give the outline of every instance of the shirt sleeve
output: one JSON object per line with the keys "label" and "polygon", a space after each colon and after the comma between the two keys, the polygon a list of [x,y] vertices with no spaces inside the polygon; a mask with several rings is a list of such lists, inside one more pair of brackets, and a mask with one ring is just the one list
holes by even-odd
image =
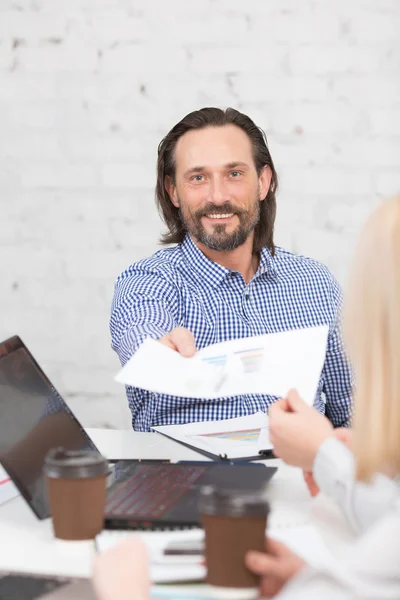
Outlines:
{"label": "shirt sleeve", "polygon": [[110,319],[110,329],[113,348],[117,353],[123,366],[146,338],[159,339],[178,326],[177,317],[177,306],[176,293],[172,284],[158,275],[142,271],[133,272],[130,276],[118,279],[116,284]]}
{"label": "shirt sleeve", "polygon": [[333,319],[328,338],[326,357],[323,370],[323,391],[325,395],[326,403],[325,411],[327,416],[335,427],[341,427],[350,425],[352,410],[353,377],[351,368],[344,347],[341,333],[340,320],[342,305],[342,296],[340,287],[336,280],[332,277],[331,299],[333,311]]}
{"label": "shirt sleeve", "polygon": [[338,504],[348,521],[356,531],[363,532],[394,507],[398,501],[399,493],[399,487],[394,481],[383,475],[379,474],[375,475],[370,484],[355,481],[355,463],[353,455],[344,444],[335,439],[329,438],[320,447],[314,462],[313,469],[314,478],[321,490]]}
{"label": "shirt sleeve", "polygon": [[321,569],[305,568],[283,588],[280,594],[276,595],[276,600],[338,600],[387,600],[397,600],[400,596],[400,581],[399,574],[400,552],[400,521],[399,508],[398,504],[388,515],[375,524],[370,530],[348,549],[339,562],[332,557],[332,563]]}

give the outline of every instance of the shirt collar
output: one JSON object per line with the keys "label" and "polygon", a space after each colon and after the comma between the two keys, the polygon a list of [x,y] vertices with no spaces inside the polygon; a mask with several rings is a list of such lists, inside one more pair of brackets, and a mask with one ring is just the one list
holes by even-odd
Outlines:
{"label": "shirt collar", "polygon": [[[195,244],[188,233],[181,244],[181,248],[184,259],[192,271],[208,284],[214,287],[218,287],[222,282],[232,271],[208,259]],[[265,247],[260,250],[260,263],[255,277],[266,274],[272,277],[276,277],[276,271],[274,263],[274,259],[269,249]]]}
{"label": "shirt collar", "polygon": [[257,277],[265,274],[271,278],[276,278],[277,274],[275,262],[274,257],[268,247],[265,246],[261,249],[260,254],[260,261],[259,266],[257,272],[255,276]]}
{"label": "shirt collar", "polygon": [[207,258],[196,245],[188,234],[187,234],[184,239],[181,246],[184,258],[191,270],[208,284],[214,287],[218,286],[230,272],[230,270]]}

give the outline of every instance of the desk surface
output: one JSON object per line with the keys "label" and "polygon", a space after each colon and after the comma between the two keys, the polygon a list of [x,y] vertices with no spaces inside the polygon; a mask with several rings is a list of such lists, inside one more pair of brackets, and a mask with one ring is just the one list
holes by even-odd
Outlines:
{"label": "desk surface", "polygon": [[[50,518],[40,522],[22,498],[18,497],[0,506],[0,570],[9,571],[27,571],[39,573],[70,575],[81,577],[89,577],[95,551],[93,542],[65,542],[54,539]],[[273,528],[288,527],[312,522],[316,525],[329,549],[335,554],[344,549],[353,537],[337,508],[321,494],[315,501],[310,498],[299,469],[289,467],[278,460],[266,460],[265,464],[279,467],[268,488],[268,495],[273,510],[268,522]],[[132,459],[136,458],[182,460],[207,460],[199,454],[158,434],[134,432],[130,430],[115,430],[87,429],[88,433],[101,452],[109,459]]]}

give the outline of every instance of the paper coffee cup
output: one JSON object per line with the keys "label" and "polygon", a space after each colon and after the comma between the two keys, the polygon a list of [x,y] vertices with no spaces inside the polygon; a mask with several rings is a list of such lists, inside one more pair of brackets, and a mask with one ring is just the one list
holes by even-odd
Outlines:
{"label": "paper coffee cup", "polygon": [[248,550],[265,551],[265,533],[268,515],[270,510],[268,502],[262,492],[248,492],[220,489],[214,486],[207,486],[201,490],[199,505],[199,509],[205,534],[205,557],[207,569],[207,583],[213,587],[213,593],[222,598],[241,599],[258,597],[259,577],[246,568],[245,561],[245,556]]}
{"label": "paper coffee cup", "polygon": [[103,529],[106,497],[106,480],[108,472],[108,462],[98,453],[87,450],[71,451],[60,448],[50,450],[45,459],[44,469],[50,509],[53,520],[53,529],[56,537],[65,540],[79,540],[92,539]]}

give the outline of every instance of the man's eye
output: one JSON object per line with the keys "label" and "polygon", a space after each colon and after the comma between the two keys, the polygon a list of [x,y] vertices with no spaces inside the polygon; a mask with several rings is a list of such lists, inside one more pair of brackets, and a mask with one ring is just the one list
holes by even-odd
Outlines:
{"label": "man's eye", "polygon": [[229,174],[234,178],[235,178],[239,177],[241,173],[238,171],[233,171]]}
{"label": "man's eye", "polygon": [[194,181],[197,181],[198,182],[203,180],[203,176],[201,175],[196,175],[192,177],[193,182]]}

